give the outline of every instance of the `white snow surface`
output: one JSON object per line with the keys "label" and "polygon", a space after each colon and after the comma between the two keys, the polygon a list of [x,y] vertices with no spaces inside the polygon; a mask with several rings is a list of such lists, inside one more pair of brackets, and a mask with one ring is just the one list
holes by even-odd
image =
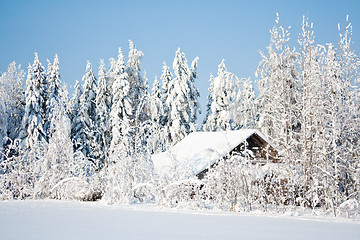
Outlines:
{"label": "white snow surface", "polygon": [[307,239],[324,239],[328,240],[343,239],[360,239],[360,223],[348,220],[325,217],[291,217],[258,213],[224,213],[209,211],[198,211],[166,209],[150,205],[106,206],[96,203],[73,202],[49,200],[39,201],[18,201],[0,202],[0,239],[10,240],[15,239],[39,240],[64,239],[90,240],[95,239],[160,239],[172,240],[183,239],[204,239],[208,240],[217,239],[290,239],[294,240]]}
{"label": "white snow surface", "polygon": [[211,132],[193,132],[191,133],[178,143],[165,152],[153,155],[152,158],[155,170],[159,174],[166,174],[175,171],[187,177],[195,175],[199,173],[216,162],[252,135],[257,134],[265,140],[269,142],[265,136],[257,130],[253,129],[242,129],[244,130]]}

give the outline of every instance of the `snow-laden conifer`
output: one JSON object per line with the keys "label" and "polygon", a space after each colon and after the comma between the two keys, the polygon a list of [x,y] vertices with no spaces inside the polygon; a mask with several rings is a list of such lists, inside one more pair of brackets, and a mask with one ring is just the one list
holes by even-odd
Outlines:
{"label": "snow-laden conifer", "polygon": [[127,66],[126,71],[128,75],[129,86],[130,86],[129,92],[129,96],[132,101],[131,102],[133,112],[132,115],[132,124],[136,125],[148,120],[149,118],[149,114],[146,110],[148,109],[148,104],[147,93],[147,89],[145,85],[145,78],[141,74],[141,58],[143,57],[143,53],[141,51],[137,50],[135,44],[129,39],[129,50]]}
{"label": "snow-laden conifer", "polygon": [[218,68],[218,72],[217,76],[212,80],[211,78],[210,81],[212,82],[211,91],[208,98],[209,100],[210,113],[208,115],[205,121],[203,128],[209,131],[228,130],[232,129],[233,121],[233,110],[231,109],[234,105],[234,101],[236,100],[236,95],[238,91],[239,87],[238,78],[234,74],[227,71],[224,60],[223,59]]}
{"label": "snow-laden conifer", "polygon": [[[112,89],[112,86],[115,80],[119,75],[125,71],[125,61],[123,53],[121,48],[119,48],[118,51],[118,56],[116,60],[114,58],[110,58],[110,68],[107,74],[108,86],[109,89]],[[110,107],[112,103],[112,92],[113,91],[109,90],[109,94],[110,94],[108,102]]]}
{"label": "snow-laden conifer", "polygon": [[79,129],[75,129],[74,135],[73,139],[75,144],[75,150],[81,151],[86,158],[94,163],[96,169],[100,167],[100,162],[98,162],[99,151],[99,147],[96,140],[96,131],[95,127],[96,119],[96,79],[94,75],[92,67],[90,62],[88,61],[85,74],[83,77],[84,82],[82,95],[80,97],[80,107],[78,115],[78,120],[75,121]]}
{"label": "snow-laden conifer", "polygon": [[133,112],[131,102],[129,95],[130,88],[128,80],[128,74],[124,71],[124,67],[120,65],[120,74],[116,76],[112,86],[112,102],[110,114],[110,126],[112,138],[111,139],[109,154],[109,161],[107,171],[107,181],[104,198],[107,201],[125,201],[128,199],[128,195],[131,188],[130,185],[133,176],[132,167],[132,162],[130,157],[131,131],[130,119]]}
{"label": "snow-laden conifer", "polygon": [[75,147],[76,146],[75,141],[75,137],[82,127],[81,122],[79,117],[80,111],[80,98],[82,94],[82,87],[78,80],[76,80],[74,88],[74,94],[71,100],[71,115],[70,113],[71,121],[71,138]]}
{"label": "snow-laden conifer", "polygon": [[152,128],[151,138],[152,138],[150,149],[152,153],[155,153],[160,151],[164,151],[166,148],[166,139],[164,135],[164,130],[162,127],[162,121],[164,114],[164,106],[162,100],[162,94],[159,81],[158,80],[156,76],[153,84],[151,96],[150,101],[150,108]]}
{"label": "snow-laden conifer", "polygon": [[61,83],[59,71],[59,61],[58,56],[56,53],[52,66],[49,61],[49,64],[47,76],[48,90],[48,95],[46,111],[45,118],[46,116],[46,122],[44,128],[45,131],[48,137],[50,137],[52,133],[50,130],[50,126],[52,125],[51,121],[52,121],[51,115],[50,113],[55,106],[59,104],[60,101]]}
{"label": "snow-laden conifer", "polygon": [[155,123],[159,125],[161,124],[161,119],[163,115],[163,104],[161,100],[162,95],[161,93],[160,84],[156,76],[155,78],[152,89],[150,105],[151,106],[150,110],[151,114],[151,120]]}
{"label": "snow-laden conifer", "polygon": [[256,122],[256,111],[255,94],[250,78],[249,78],[239,80],[239,86],[236,98],[232,104],[231,102],[231,108],[233,112],[233,124],[232,129],[251,128],[255,128]]}
{"label": "snow-laden conifer", "polygon": [[128,74],[124,71],[124,67],[120,65],[120,73],[121,74],[117,75],[112,87],[112,102],[110,114],[110,124],[111,134],[110,155],[111,153],[110,160],[111,162],[115,163],[119,160],[116,152],[118,148],[127,147],[126,145],[121,146],[123,139],[123,124],[125,124],[128,129],[130,126],[130,118],[132,114],[131,101],[129,97],[129,90],[130,88],[128,80]]}
{"label": "snow-laden conifer", "polygon": [[99,70],[98,77],[99,75],[98,84],[96,98],[96,110],[97,114],[96,116],[97,140],[100,147],[100,154],[99,158],[102,163],[105,163],[110,145],[110,141],[109,116],[110,111],[109,107],[110,107],[109,101],[110,97],[105,70],[105,64],[103,60],[101,60]]}
{"label": "snow-laden conifer", "polygon": [[169,127],[168,122],[170,117],[170,113],[169,108],[166,103],[169,96],[169,84],[172,78],[172,72],[171,74],[169,67],[165,64],[167,63],[163,62],[163,69],[162,74],[160,78],[162,81],[162,94],[161,99],[163,107],[163,115],[161,121],[161,125],[163,128],[165,141],[169,143],[170,142]]}
{"label": "snow-laden conifer", "polygon": [[202,125],[203,130],[207,130],[205,126],[206,123],[211,114],[211,107],[213,100],[214,92],[213,94],[214,88],[214,78],[213,74],[210,74],[209,83],[208,94],[207,98],[206,113],[205,117],[203,121],[203,127]]}
{"label": "snow-laden conifer", "polygon": [[[197,57],[192,61],[191,65],[189,74],[190,74],[189,78],[190,82],[190,91],[189,95],[190,99],[189,107],[190,115],[190,121],[194,123],[196,122],[197,118],[197,114],[200,114],[201,112],[200,106],[198,98],[200,97],[200,93],[198,89],[195,86],[195,82],[198,77],[198,75],[197,71],[199,58]],[[191,126],[194,127],[191,131],[195,131],[195,124]]]}
{"label": "snow-laden conifer", "polygon": [[149,176],[151,169],[149,150],[148,146],[149,144],[149,138],[151,125],[150,102],[150,98],[148,80],[145,73],[143,76],[141,73],[141,58],[143,57],[143,53],[137,49],[133,42],[129,39],[129,50],[128,61],[126,71],[128,75],[129,87],[129,97],[131,101],[132,112],[129,131],[131,136],[130,141],[130,151],[129,153],[132,159],[133,173],[133,181],[131,184],[137,184],[144,183]]}
{"label": "snow-laden conifer", "polygon": [[[196,73],[197,59],[194,60],[193,67],[190,72],[185,55],[179,48],[176,52],[173,63],[174,77],[171,81],[167,82],[167,93],[165,103],[165,111],[167,111],[166,129],[169,135],[169,143],[175,144],[192,131],[196,129],[195,123],[196,115],[199,110],[199,106],[197,102],[198,95],[198,91],[194,85],[194,80],[197,75]],[[162,79],[168,79],[168,70],[164,67]]]}
{"label": "snow-laden conifer", "polygon": [[25,93],[25,111],[24,116],[22,122],[22,129],[19,136],[23,141],[25,147],[29,149],[31,148],[40,141],[46,141],[47,139],[44,129],[45,110],[46,102],[47,95],[45,85],[46,87],[46,80],[45,69],[41,64],[38,57],[37,53],[35,53],[35,59],[33,65],[29,65],[28,69],[28,73],[26,83],[27,87]]}

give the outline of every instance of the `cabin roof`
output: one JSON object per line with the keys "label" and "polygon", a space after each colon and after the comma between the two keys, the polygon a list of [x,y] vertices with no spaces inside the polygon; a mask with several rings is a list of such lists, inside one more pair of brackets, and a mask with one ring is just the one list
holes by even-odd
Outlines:
{"label": "cabin roof", "polygon": [[259,131],[254,129],[242,129],[244,130],[212,132],[193,132],[191,133],[178,143],[165,152],[153,155],[152,158],[155,170],[159,174],[167,174],[173,171],[177,171],[185,177],[193,176],[201,172],[224,157],[240,144],[245,141],[251,136],[255,134],[263,140],[272,146],[271,142]]}

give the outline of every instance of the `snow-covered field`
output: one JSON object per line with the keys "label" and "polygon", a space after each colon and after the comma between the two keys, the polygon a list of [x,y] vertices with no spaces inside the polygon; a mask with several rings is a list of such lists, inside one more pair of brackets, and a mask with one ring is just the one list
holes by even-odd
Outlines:
{"label": "snow-covered field", "polygon": [[345,220],[328,218],[305,218],[278,216],[259,214],[233,213],[223,213],[169,210],[151,206],[142,205],[120,206],[104,206],[98,203],[90,203],[55,201],[11,201],[7,202],[0,202],[0,239],[88,239],[195,239],[308,239],[324,239],[328,240],[335,239],[360,239],[360,223]]}

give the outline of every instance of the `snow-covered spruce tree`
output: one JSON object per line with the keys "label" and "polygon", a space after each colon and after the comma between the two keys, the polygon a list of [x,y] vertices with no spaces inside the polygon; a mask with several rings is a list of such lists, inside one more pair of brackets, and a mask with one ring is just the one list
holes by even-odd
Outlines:
{"label": "snow-covered spruce tree", "polygon": [[33,65],[28,67],[28,73],[26,82],[27,86],[25,93],[25,111],[24,116],[22,122],[22,129],[18,137],[23,140],[23,146],[28,149],[32,148],[40,141],[46,142],[47,138],[44,129],[45,110],[47,95],[46,77],[44,68],[41,64],[38,57],[37,53],[35,53],[35,59]]}
{"label": "snow-covered spruce tree", "polygon": [[[118,94],[119,90],[119,86],[123,83],[121,83],[120,79],[126,79],[126,89],[130,87],[129,82],[129,77],[128,73],[124,74],[126,72],[125,59],[121,48],[119,48],[118,51],[118,56],[117,60],[116,60],[112,58],[110,60],[110,68],[108,73],[107,74],[108,85],[109,93],[109,99],[108,101],[110,114],[113,114],[110,112],[119,111],[123,111],[120,109],[115,109],[120,106],[119,105],[119,95],[122,100],[123,93]],[[109,142],[112,142],[112,134],[114,133],[114,129],[110,128],[110,135]],[[116,99],[115,101],[114,99],[114,94],[117,94]],[[117,86],[113,86],[117,80]],[[115,143],[117,143],[119,139],[115,139]],[[128,95],[130,90],[126,90],[126,91]],[[118,106],[117,107],[112,105],[114,104]],[[111,119],[111,115],[110,117],[110,121],[114,121],[112,120]],[[133,119],[129,119],[130,122]],[[122,112],[121,115],[118,115],[122,117]],[[133,114],[131,111],[131,115]],[[130,100],[129,103],[130,105]]]}
{"label": "snow-covered spruce tree", "polygon": [[[24,95],[24,91],[22,85],[24,74],[24,72],[19,64],[17,67],[15,61],[9,64],[7,71],[1,74],[0,79],[1,107],[2,111],[1,122],[1,129],[0,131],[2,135],[0,141],[1,143],[4,139],[4,144],[9,144],[17,138],[19,134],[21,127],[21,123],[24,112],[24,106],[25,102]],[[8,137],[9,139],[5,141],[4,137]]]}
{"label": "snow-covered spruce tree", "polygon": [[118,57],[116,61],[114,58],[110,58],[110,68],[107,74],[108,85],[109,93],[110,94],[108,102],[109,102],[109,107],[111,107],[112,101],[112,93],[111,89],[113,89],[112,86],[116,78],[119,77],[120,74],[124,72],[126,67],[125,65],[125,61],[123,53],[121,48],[119,48],[118,51]]}
{"label": "snow-covered spruce tree", "polygon": [[169,142],[171,145],[175,144],[186,136],[187,130],[185,126],[185,120],[183,114],[185,108],[182,104],[186,101],[185,92],[181,89],[184,87],[180,80],[175,77],[175,78],[171,80],[168,84],[168,95],[165,104],[168,112],[168,116],[165,128],[168,130]]}
{"label": "snow-covered spruce tree", "polygon": [[[25,112],[22,120],[21,129],[19,136],[21,140],[21,146],[14,148],[17,153],[17,156],[11,157],[11,171],[9,171],[9,175],[12,180],[10,181],[12,186],[13,197],[22,199],[33,195],[33,186],[39,178],[42,170],[39,166],[43,159],[42,158],[46,149],[47,141],[46,135],[43,129],[44,125],[45,111],[45,103],[47,94],[45,89],[47,89],[45,71],[38,58],[37,54],[35,52],[35,59],[33,65],[28,67],[27,86],[25,93]],[[20,184],[15,183],[17,180]]]}
{"label": "snow-covered spruce tree", "polygon": [[[131,100],[132,108],[133,112],[131,117],[132,131],[133,131],[132,136],[133,136],[132,143],[132,149],[136,163],[134,163],[135,167],[135,172],[143,172],[147,170],[141,169],[147,165],[147,160],[143,157],[147,155],[148,148],[147,145],[149,144],[147,140],[150,133],[148,130],[151,126],[150,99],[148,80],[145,73],[143,77],[141,74],[141,58],[143,57],[143,53],[137,50],[133,42],[129,39],[129,53],[127,66],[126,71],[128,73],[129,79],[130,88],[129,92],[129,96]],[[145,161],[142,163],[140,162]]]}
{"label": "snow-covered spruce tree", "polygon": [[108,151],[110,146],[110,132],[109,123],[110,105],[109,103],[110,97],[104,65],[105,65],[103,60],[101,60],[99,70],[98,76],[99,75],[98,85],[96,97],[96,108],[97,114],[96,118],[97,138],[98,143],[100,147],[100,154],[99,158],[102,163],[106,164],[108,155]]}
{"label": "snow-covered spruce tree", "polygon": [[74,88],[74,94],[71,100],[71,108],[70,112],[71,124],[71,138],[73,143],[74,149],[76,148],[75,137],[82,127],[82,122],[81,122],[79,117],[81,105],[80,104],[80,98],[82,94],[82,87],[78,80],[77,79]]}
{"label": "snow-covered spruce tree", "polygon": [[[190,95],[189,93],[190,101],[189,107],[190,115],[190,122],[191,122],[195,123],[197,119],[197,114],[199,113],[200,115],[201,111],[200,106],[198,98],[200,97],[200,93],[198,89],[195,86],[195,82],[198,77],[197,69],[198,65],[199,58],[197,57],[191,62],[189,81],[190,79]],[[195,131],[197,129],[191,129],[191,131]],[[196,125],[192,125],[193,128]]]}
{"label": "snow-covered spruce tree", "polygon": [[152,89],[151,96],[151,103],[150,101],[151,106],[150,110],[151,114],[151,120],[155,123],[159,125],[161,124],[161,122],[163,114],[163,108],[162,95],[160,86],[160,82],[158,81],[157,77],[155,77]]}
{"label": "snow-covered spruce tree", "polygon": [[210,81],[210,87],[212,91],[209,92],[209,100],[210,112],[208,112],[207,117],[204,122],[203,129],[209,131],[228,130],[232,129],[233,121],[233,113],[235,110],[230,108],[234,107],[234,103],[236,99],[236,95],[238,92],[239,87],[239,83],[238,79],[234,74],[227,71],[225,64],[225,60],[222,60],[218,68],[218,72],[217,77]]}
{"label": "snow-covered spruce tree", "polygon": [[120,66],[120,74],[116,76],[112,86],[112,102],[110,114],[110,126],[112,138],[111,141],[109,155],[109,162],[107,165],[107,182],[104,196],[104,200],[111,202],[117,201],[124,202],[128,201],[132,185],[133,175],[132,161],[130,157],[130,150],[131,136],[130,134],[131,130],[130,119],[133,112],[130,98],[129,97],[129,92],[130,88],[128,80],[128,74],[124,71],[126,67]]}
{"label": "snow-covered spruce tree", "polygon": [[164,113],[164,108],[162,100],[162,95],[159,81],[158,80],[156,76],[153,84],[151,96],[150,101],[150,109],[152,129],[151,135],[150,148],[151,153],[156,153],[161,152],[166,150],[166,141],[164,133],[164,129],[162,127],[162,120]]}
{"label": "snow-covered spruce tree", "polygon": [[47,136],[51,137],[52,132],[50,130],[50,126],[52,125],[51,121],[52,121],[51,115],[53,117],[55,116],[50,114],[53,108],[57,105],[59,105],[60,99],[61,83],[59,71],[59,60],[57,54],[56,54],[52,65],[49,63],[48,71],[47,75],[48,89],[48,93],[47,106],[46,110],[45,117],[47,120],[44,126],[44,131],[46,132]]}
{"label": "snow-covered spruce tree", "polygon": [[272,138],[277,146],[286,153],[287,161],[292,162],[294,159],[294,151],[297,143],[296,136],[300,126],[298,121],[299,117],[299,88],[297,66],[298,53],[290,49],[289,44],[289,32],[280,25],[277,17],[276,24],[270,32],[271,34],[270,44],[267,48],[267,55],[262,54],[262,59],[259,64],[256,74],[258,78],[259,95],[257,100],[259,105],[259,118],[258,127],[263,133]]}
{"label": "snow-covered spruce tree", "polygon": [[[108,85],[108,89],[112,89],[112,85],[115,79],[115,78],[114,74],[115,76],[114,70],[115,72],[116,63],[115,59],[111,57],[109,60],[110,67],[107,73],[106,74],[107,81]],[[108,101],[109,101],[110,104],[111,102],[111,94],[110,92],[110,97]],[[118,50],[121,51],[121,49]]]}
{"label": "snow-covered spruce tree", "polygon": [[169,67],[165,64],[167,63],[163,62],[163,69],[162,74],[160,78],[162,81],[162,94],[161,99],[163,107],[163,115],[161,119],[160,118],[160,122],[163,128],[164,134],[164,139],[167,145],[171,142],[170,136],[170,131],[168,121],[170,118],[170,113],[169,108],[166,104],[167,100],[169,97],[169,84],[172,78],[172,72],[171,74]]}
{"label": "snow-covered spruce tree", "polygon": [[256,111],[255,94],[250,78],[244,79],[239,80],[239,87],[235,101],[232,103],[233,115],[233,129],[250,128],[254,128],[256,125]]}
{"label": "snow-covered spruce tree", "polygon": [[148,110],[146,105],[149,99],[145,99],[147,94],[146,93],[147,90],[145,84],[145,79],[141,75],[141,58],[143,57],[143,53],[137,50],[133,42],[129,39],[129,53],[126,71],[128,75],[129,86],[130,86],[129,92],[129,96],[132,101],[131,103],[133,112],[132,115],[133,124],[139,124],[149,119],[149,113],[145,111]]}
{"label": "snow-covered spruce tree", "polygon": [[129,41],[130,45],[129,57],[127,66],[124,65],[124,58],[120,49],[117,64],[114,60],[111,69],[111,75],[113,76],[112,91],[112,102],[110,114],[111,140],[109,158],[109,166],[107,170],[107,179],[104,200],[112,202],[114,201],[127,202],[135,200],[133,192],[137,185],[150,180],[152,168],[148,149],[149,139],[151,132],[151,126],[149,106],[150,99],[146,76],[141,76],[140,60],[143,55],[141,51],[138,51],[132,41]]}
{"label": "snow-covered spruce tree", "polygon": [[150,100],[149,87],[147,83],[146,75],[141,76],[141,60],[143,53],[137,50],[133,42],[129,39],[129,51],[128,62],[126,70],[129,78],[129,96],[131,100],[132,114],[130,123],[132,127],[128,130],[131,130],[130,135],[132,136],[130,150],[130,155],[133,162],[133,187],[143,183],[151,179],[152,165],[148,147],[149,143],[148,139],[151,132],[147,129],[151,128],[150,113]]}
{"label": "snow-covered spruce tree", "polygon": [[152,199],[151,194],[152,187],[148,188],[143,186],[149,185],[152,180],[153,176],[153,165],[151,157],[151,146],[152,146],[154,126],[150,118],[150,102],[151,98],[149,94],[147,80],[146,75],[144,75],[145,86],[146,88],[144,100],[145,100],[140,109],[144,107],[144,112],[148,115],[149,119],[145,121],[140,122],[139,121],[140,125],[135,125],[136,129],[136,134],[133,136],[135,145],[131,158],[133,159],[134,165],[134,182],[132,190],[132,201],[139,202],[150,200]]}
{"label": "snow-covered spruce tree", "polygon": [[[185,55],[179,48],[176,52],[173,64],[174,74],[175,77],[170,81],[168,83],[167,95],[165,105],[165,111],[168,111],[166,124],[166,128],[168,131],[170,143],[175,144],[183,138],[189,133],[196,130],[195,120],[197,112],[199,111],[198,102],[197,104],[198,91],[195,87],[191,79],[195,77],[190,77],[191,73],[189,69]],[[195,67],[197,63],[197,59],[194,59],[194,73],[196,72]],[[196,74],[192,75],[196,77]]]}
{"label": "snow-covered spruce tree", "polygon": [[207,97],[206,114],[206,115],[203,121],[203,127],[202,125],[203,130],[206,130],[205,125],[209,118],[212,112],[211,111],[211,106],[213,101],[214,101],[213,97],[214,95],[213,90],[214,92],[214,78],[213,74],[210,74],[209,83],[208,93],[209,93]]}
{"label": "snow-covered spruce tree", "polygon": [[132,114],[131,103],[130,105],[131,100],[129,97],[129,89],[128,74],[125,72],[124,57],[120,48],[119,50],[119,58],[118,62],[123,64],[116,66],[118,67],[112,71],[119,73],[114,76],[115,78],[111,88],[112,102],[110,110],[110,124],[111,134],[110,155],[110,161],[113,163],[117,163],[117,158],[114,154],[115,149],[119,146],[122,140],[122,127],[121,125],[124,118],[126,122],[130,122],[130,117]]}
{"label": "snow-covered spruce tree", "polygon": [[75,126],[73,126],[73,131],[75,130],[74,134],[73,139],[75,146],[75,151],[79,151],[90,161],[94,164],[95,169],[100,169],[102,164],[103,163],[99,162],[100,149],[98,144],[96,140],[96,131],[95,127],[96,121],[96,79],[93,72],[92,67],[90,62],[88,61],[85,74],[83,78],[84,83],[82,95],[80,97],[80,107],[79,112],[77,116],[78,119],[74,119],[73,122],[75,122]]}

